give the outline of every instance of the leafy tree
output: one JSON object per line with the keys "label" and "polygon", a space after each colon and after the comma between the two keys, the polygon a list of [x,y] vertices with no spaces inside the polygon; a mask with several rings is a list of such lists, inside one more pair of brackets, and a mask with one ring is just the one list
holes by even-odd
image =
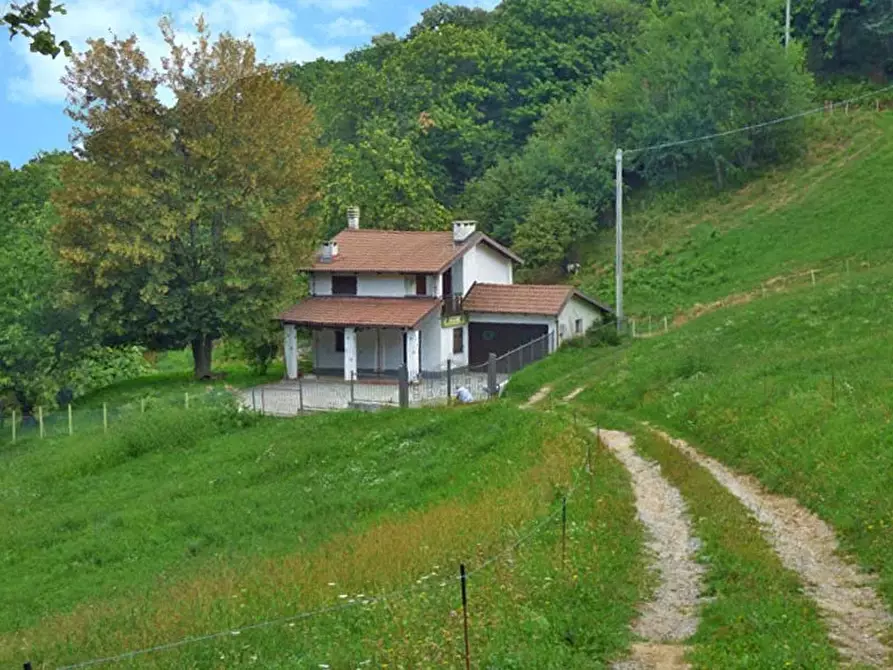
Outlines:
{"label": "leafy tree", "polygon": [[485,28],[490,24],[491,14],[480,8],[471,8],[463,6],[450,5],[440,2],[423,11],[421,20],[411,28],[408,35],[410,39],[414,38],[427,31],[436,31],[447,25],[465,28],[475,28],[480,29]]}
{"label": "leafy tree", "polygon": [[[320,149],[312,111],[299,93],[256,62],[253,44],[223,34],[212,45],[205,22],[198,20],[198,38],[190,45],[182,45],[168,22],[159,24],[170,54],[159,71],[151,67],[135,38],[91,41],[89,51],[73,60],[66,78],[71,103],[67,111],[83,130],[76,137],[82,145],[77,158],[63,172],[63,187],[55,198],[62,220],[53,232],[60,256],[72,279],[72,293],[111,343],[141,343],[156,349],[192,346],[196,377],[210,376],[212,342],[223,335],[236,337],[273,316],[275,307],[293,290],[298,268],[306,263],[318,237],[317,224],[307,213],[316,200],[327,154]],[[172,91],[176,102],[170,108],[162,104],[157,91],[162,84]]]}
{"label": "leafy tree", "polygon": [[[777,38],[777,25],[767,13],[716,0],[671,0],[664,11],[652,11],[643,31],[640,43],[627,65],[610,74],[587,94],[594,107],[601,107],[604,118],[611,118],[616,145],[628,149],[719,133],[802,111],[812,104],[812,77],[805,71],[803,52],[795,43],[786,51]],[[683,170],[714,168],[719,186],[723,184],[725,172],[779,159],[801,133],[801,125],[790,123],[756,131],[639,154],[633,157],[644,175],[653,182],[677,175]]]}
{"label": "leafy tree", "polygon": [[71,157],[58,153],[41,156],[17,170],[11,170],[7,164],[0,162],[0,230],[2,237],[0,248],[0,396],[11,395],[14,403],[27,409],[34,404],[51,404],[57,392],[66,384],[84,349],[92,344],[75,311],[61,307],[56,299],[64,290],[64,283],[47,240],[50,229],[57,222],[57,216],[49,201],[52,190],[58,186],[60,170]]}
{"label": "leafy tree", "polygon": [[811,66],[817,71],[832,74],[837,73],[863,75],[869,75],[881,80],[893,73],[893,0],[803,0],[795,2],[793,21],[795,35],[805,38],[811,46]]}
{"label": "leafy tree", "polygon": [[36,0],[38,2],[12,3],[4,15],[0,16],[0,26],[7,25],[10,35],[10,40],[18,34],[30,40],[30,51],[51,56],[55,58],[60,52],[64,52],[66,56],[71,56],[72,50],[70,43],[66,40],[58,41],[49,24],[49,20],[53,14],[65,14],[66,10],[63,5],[53,5],[51,0]]}
{"label": "leafy tree", "polygon": [[582,238],[595,229],[595,218],[593,212],[589,210],[573,195],[565,195],[559,196],[547,195],[536,200],[531,206],[524,220],[518,225],[515,235],[514,249],[526,262],[535,267],[552,266],[560,266],[567,259],[568,251],[574,241]]}
{"label": "leafy tree", "polygon": [[361,203],[364,221],[375,228],[405,230],[439,229],[445,226],[449,219],[446,209],[437,200],[427,164],[417,152],[411,137],[397,138],[385,128],[369,128],[363,130],[358,143],[336,146],[329,168],[323,210],[328,233],[332,234],[345,226],[347,208]]}
{"label": "leafy tree", "polygon": [[494,10],[493,29],[505,42],[513,56],[509,69],[509,88],[513,93],[510,116],[516,139],[521,142],[531,133],[533,126],[553,101],[567,99],[623,62],[634,45],[642,16],[642,6],[638,3],[625,0],[505,0]]}

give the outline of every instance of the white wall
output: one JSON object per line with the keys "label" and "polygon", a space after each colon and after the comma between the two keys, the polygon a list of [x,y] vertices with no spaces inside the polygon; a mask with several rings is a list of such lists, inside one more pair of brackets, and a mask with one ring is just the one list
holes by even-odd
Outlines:
{"label": "white wall", "polygon": [[[572,297],[560,314],[558,319],[559,323],[559,343],[565,339],[569,339],[584,333],[592,326],[603,322],[602,313],[589,303],[577,297]],[[578,319],[582,320],[582,333],[575,333],[575,321]]]}
{"label": "white wall", "polygon": [[[407,294],[407,280],[405,276],[398,274],[390,275],[360,274],[358,277],[358,296],[371,297],[405,297]],[[414,276],[412,279],[412,288],[410,293],[414,293]]]}
{"label": "white wall", "polygon": [[[365,371],[396,371],[403,363],[403,335],[400,329],[363,329],[357,331],[357,352],[358,368]],[[342,370],[344,365],[344,353],[335,351],[335,330],[331,329],[314,330],[312,336],[314,360],[314,368],[319,369],[327,369]]]}
{"label": "white wall", "polygon": [[397,329],[380,329],[380,352],[381,356],[382,370],[390,371],[394,371],[403,365],[403,334],[401,330]]}
{"label": "white wall", "polygon": [[311,275],[311,280],[310,287],[311,295],[320,296],[331,295],[332,291],[331,273],[323,272],[313,272]]}
{"label": "white wall", "polygon": [[461,286],[462,295],[465,296],[476,281],[476,268],[477,246],[468,250],[461,259],[454,264],[453,277],[454,292],[458,292]]}
{"label": "white wall", "polygon": [[494,250],[485,244],[478,244],[474,250],[474,263],[472,267],[473,278],[466,288],[466,292],[475,281],[481,283],[511,284],[513,280],[512,261],[502,254]]}
{"label": "white wall", "polygon": [[453,368],[467,366],[468,356],[468,326],[462,326],[463,332],[463,352],[460,354],[453,354],[453,332],[454,328],[440,328],[441,342],[442,368],[446,368],[446,360],[452,360]]}
{"label": "white wall", "polygon": [[335,351],[335,330],[325,329],[323,330],[313,330],[312,335],[315,368],[343,370],[344,364],[344,353]]}
{"label": "white wall", "polygon": [[430,314],[420,323],[419,328],[421,335],[421,369],[424,371],[435,371],[440,369],[441,365],[441,357],[442,347],[440,331],[442,330],[440,326],[440,312],[436,310]]}
{"label": "white wall", "polygon": [[[403,297],[415,294],[415,275],[389,274],[359,273],[357,283],[357,295],[363,297]],[[332,295],[332,273],[326,272],[313,272],[311,276],[311,294],[317,296],[327,296]]]}

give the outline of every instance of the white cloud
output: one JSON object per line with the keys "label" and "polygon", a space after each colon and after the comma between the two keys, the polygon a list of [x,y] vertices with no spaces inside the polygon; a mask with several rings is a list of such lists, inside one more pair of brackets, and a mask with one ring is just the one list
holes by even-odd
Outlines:
{"label": "white cloud", "polygon": [[361,37],[371,36],[375,34],[375,29],[367,21],[357,18],[348,18],[343,16],[321,27],[325,34],[330,38]]}
{"label": "white cloud", "polygon": [[[167,50],[157,26],[158,19],[165,14],[172,16],[180,32],[187,38],[192,31],[192,23],[199,14],[203,14],[214,33],[228,31],[237,37],[251,36],[258,50],[259,57],[265,60],[302,62],[320,57],[335,58],[342,57],[346,49],[318,46],[294,33],[292,27],[296,22],[292,10],[271,0],[209,0],[194,2],[187,6],[175,0],[115,0],[114,12],[108,10],[108,0],[69,0],[65,3],[68,13],[53,20],[54,31],[62,39],[68,39],[77,51],[85,49],[87,38],[108,37],[112,32],[121,37],[137,34],[141,48],[157,65]],[[10,79],[6,98],[19,102],[63,102],[66,92],[60,82],[67,61],[62,55],[55,59],[30,53],[24,40],[17,40],[12,44],[23,74]],[[358,0],[334,0],[351,3]]]}
{"label": "white cloud", "polygon": [[367,6],[369,0],[298,0],[298,5],[305,7],[313,7],[325,11],[336,12],[345,11]]}

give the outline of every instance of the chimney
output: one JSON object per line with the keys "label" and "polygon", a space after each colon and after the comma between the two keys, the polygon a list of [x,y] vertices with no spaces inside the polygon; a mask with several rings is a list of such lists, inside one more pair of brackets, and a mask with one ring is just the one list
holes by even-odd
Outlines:
{"label": "chimney", "polygon": [[348,207],[347,213],[348,219],[348,230],[358,230],[360,226],[360,208],[356,206]]}
{"label": "chimney", "polygon": [[334,240],[323,244],[321,248],[320,257],[320,261],[323,263],[331,263],[338,254],[338,244]]}
{"label": "chimney", "polygon": [[458,244],[466,241],[476,230],[477,221],[453,221],[453,241]]}

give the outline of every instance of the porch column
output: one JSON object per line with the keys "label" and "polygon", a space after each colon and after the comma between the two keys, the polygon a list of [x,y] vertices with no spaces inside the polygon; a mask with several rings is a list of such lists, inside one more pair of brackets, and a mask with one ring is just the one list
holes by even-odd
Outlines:
{"label": "porch column", "polygon": [[357,347],[356,332],[355,328],[344,328],[344,378],[348,381],[355,378],[357,371]]}
{"label": "porch column", "polygon": [[420,371],[420,334],[418,330],[413,329],[406,332],[407,346],[407,374],[409,381],[417,381]]}
{"label": "porch column", "polygon": [[287,379],[294,380],[298,378],[298,364],[297,341],[296,326],[291,324],[284,325],[284,351],[287,375]]}

